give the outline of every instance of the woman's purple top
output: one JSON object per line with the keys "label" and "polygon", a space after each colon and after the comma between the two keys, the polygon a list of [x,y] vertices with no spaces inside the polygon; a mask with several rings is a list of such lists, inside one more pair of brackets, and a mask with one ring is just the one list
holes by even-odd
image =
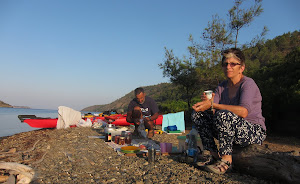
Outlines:
{"label": "woman's purple top", "polygon": [[254,80],[248,77],[244,76],[241,80],[239,88],[236,92],[235,96],[231,99],[230,100],[229,96],[228,86],[227,88],[228,81],[227,80],[220,83],[215,92],[214,103],[229,105],[238,105],[243,107],[247,109],[248,111],[248,116],[244,119],[254,124],[258,124],[260,125],[266,130],[265,122],[265,118],[262,115],[262,97],[259,89]]}

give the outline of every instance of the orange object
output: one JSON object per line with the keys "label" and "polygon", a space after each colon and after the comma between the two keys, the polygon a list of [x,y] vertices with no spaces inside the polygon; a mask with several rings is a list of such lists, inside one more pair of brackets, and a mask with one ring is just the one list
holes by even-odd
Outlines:
{"label": "orange object", "polygon": [[142,145],[141,145],[138,147],[142,150],[146,150],[146,146]]}

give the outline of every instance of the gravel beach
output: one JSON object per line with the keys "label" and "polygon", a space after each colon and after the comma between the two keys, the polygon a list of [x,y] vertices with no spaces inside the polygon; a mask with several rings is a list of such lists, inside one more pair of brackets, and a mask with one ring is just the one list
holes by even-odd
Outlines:
{"label": "gravel beach", "polygon": [[[12,136],[0,138],[1,144],[0,153],[0,161],[9,162],[15,162],[27,165],[35,170],[36,176],[32,183],[136,183],[140,184],[147,183],[254,183],[272,183],[272,182],[233,171],[224,175],[218,175],[207,172],[190,164],[178,162],[178,155],[161,156],[157,157],[155,164],[148,163],[147,158],[142,156],[123,156],[119,154],[106,144],[103,139],[88,137],[91,136],[98,136],[102,134],[91,128],[70,128],[68,129],[45,129],[17,134]],[[171,142],[174,146],[178,145],[177,135],[157,134],[151,139],[157,142]],[[279,146],[271,142],[268,143],[271,148],[282,150],[284,146],[286,150],[299,149],[299,144],[295,144],[289,147],[286,145]],[[4,170],[0,170],[0,176],[9,174]],[[10,154],[2,154],[9,152],[10,150]]]}

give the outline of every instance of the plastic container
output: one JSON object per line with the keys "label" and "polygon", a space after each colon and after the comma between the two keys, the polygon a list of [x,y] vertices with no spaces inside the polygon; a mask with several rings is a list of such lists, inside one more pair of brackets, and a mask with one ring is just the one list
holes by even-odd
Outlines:
{"label": "plastic container", "polygon": [[107,124],[105,128],[104,127],[104,132],[107,133],[109,133],[110,132],[111,134],[111,131],[115,130],[115,125],[113,124]]}
{"label": "plastic container", "polygon": [[160,143],[160,149],[161,153],[172,153],[172,143]]}
{"label": "plastic container", "polygon": [[198,153],[198,149],[197,144],[196,136],[192,134],[192,136],[191,134],[188,142],[188,146],[187,155],[191,157],[196,157]]}
{"label": "plastic container", "polygon": [[166,149],[167,153],[171,153],[172,151],[172,143],[166,143]]}
{"label": "plastic container", "polygon": [[[187,149],[185,146],[186,136],[177,136],[178,144],[178,152],[182,152]],[[203,152],[203,147],[202,142],[200,137],[199,136],[196,138],[197,142],[197,147],[198,145]]]}
{"label": "plastic container", "polygon": [[175,125],[171,125],[173,126],[168,126],[167,129],[171,131],[177,131],[177,126]]}
{"label": "plastic container", "polygon": [[198,131],[197,131],[195,126],[192,126],[192,130],[189,132],[190,138],[192,134],[193,135],[196,137],[198,137]]}
{"label": "plastic container", "polygon": [[118,128],[114,127],[114,125],[111,127],[107,127],[104,129],[105,133],[111,133],[112,137],[116,136],[117,135],[121,135],[123,131],[128,132],[126,130],[128,129],[126,128]]}
{"label": "plastic container", "polygon": [[160,149],[161,153],[166,153],[167,151],[167,147],[166,143],[160,143]]}
{"label": "plastic container", "polygon": [[[188,146],[188,155],[193,157],[193,155],[194,157],[196,153],[197,154],[199,150],[198,149],[197,140],[196,140],[198,136],[199,135],[197,130],[196,129],[195,124],[194,126],[193,124],[192,129],[189,133],[188,136],[189,134],[189,139],[187,140]],[[201,148],[200,148],[201,150],[203,149]]]}

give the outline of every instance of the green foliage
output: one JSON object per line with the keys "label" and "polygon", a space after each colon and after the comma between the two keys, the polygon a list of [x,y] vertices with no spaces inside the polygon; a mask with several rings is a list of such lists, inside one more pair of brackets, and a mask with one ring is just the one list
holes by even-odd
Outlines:
{"label": "green foliage", "polygon": [[[263,114],[266,119],[268,130],[272,127],[272,123],[287,111],[294,112],[300,102],[300,71],[299,67],[300,61],[300,31],[293,31],[295,32],[285,34],[268,41],[263,44],[259,43],[254,47],[248,48],[244,48],[244,52],[246,57],[246,75],[254,79],[259,87],[263,97]],[[191,98],[189,106],[186,100],[186,93],[182,88],[177,85],[169,83],[164,83],[151,86],[145,86],[144,88],[147,95],[155,99],[159,106],[161,112],[166,113],[183,111],[190,112],[189,107],[195,103],[201,101],[200,97],[202,92],[207,89],[214,89],[215,85],[209,86],[199,82],[198,87],[199,91]],[[123,108],[126,112],[129,102],[134,96],[133,91],[132,91],[123,97],[109,104],[103,105],[97,105],[90,107],[88,111],[100,111]],[[289,44],[281,44],[279,40],[288,40]],[[216,65],[210,68],[213,69],[221,69],[220,65]],[[199,69],[201,66],[195,65],[195,69]],[[287,118],[298,118],[290,116]]]}
{"label": "green foliage", "polygon": [[[205,89],[214,89],[224,77],[220,64],[221,56],[221,51],[237,43],[238,33],[241,28],[250,25],[254,18],[255,17],[259,16],[262,11],[261,4],[261,0],[256,0],[254,5],[247,9],[242,9],[241,5],[244,0],[235,0],[235,4],[229,11],[229,23],[220,18],[218,15],[214,15],[203,32],[199,42],[195,41],[192,35],[190,35],[189,40],[192,44],[188,47],[189,57],[184,56],[181,59],[175,56],[172,50],[165,48],[165,61],[158,66],[163,70],[163,76],[170,78],[170,81],[181,89],[182,89],[182,99],[187,102],[189,108],[190,108],[192,99],[198,95]],[[250,71],[259,68],[259,61],[251,62]],[[253,43],[262,43],[260,41],[267,31],[266,27],[260,37],[257,37]],[[235,43],[232,39],[232,32],[235,32]],[[229,28],[226,26],[229,24]]]}
{"label": "green foliage", "polygon": [[161,93],[153,95],[152,94],[153,99],[155,99],[157,103],[161,103],[166,101],[179,100],[183,98],[183,95],[179,87],[171,84],[165,87],[160,89],[161,91]]}
{"label": "green foliage", "polygon": [[260,44],[260,45],[265,43],[266,39],[265,41],[265,37],[267,33],[269,30],[265,25],[261,33],[253,38],[250,43],[247,43],[242,46],[242,49],[246,49],[248,47],[254,47],[259,44]]}
{"label": "green foliage", "polygon": [[253,76],[252,76],[257,83],[259,87],[263,97],[263,114],[268,121],[266,122],[271,122],[279,119],[280,114],[284,114],[290,112],[294,112],[298,106],[300,102],[300,45],[291,52],[285,56],[282,62],[278,63],[273,63],[263,67],[258,70],[254,72]]}
{"label": "green foliage", "polygon": [[177,112],[184,111],[187,109],[188,109],[188,105],[187,102],[186,102],[182,100],[171,101],[167,100],[169,101],[162,102],[159,107],[161,111],[161,112],[166,113],[173,113]]}
{"label": "green foliage", "polygon": [[[209,60],[213,61],[211,66],[217,63],[213,63],[218,60],[220,56],[219,55],[218,50],[223,50],[226,46],[234,44],[233,43],[233,41],[231,37],[231,33],[227,31],[226,22],[217,15],[213,15],[211,21],[209,21],[207,26],[203,31],[201,40],[202,40],[201,44],[195,42],[191,34],[189,39],[194,47],[195,48],[197,48],[196,52],[197,51],[206,51],[210,54],[207,55]],[[193,47],[189,47],[190,53],[195,57],[196,57],[191,50]],[[202,55],[207,53],[203,52]]]}
{"label": "green foliage", "polygon": [[189,108],[190,106],[190,100],[199,89],[200,85],[199,84],[199,80],[197,76],[195,63],[185,59],[182,60],[177,57],[175,57],[172,50],[169,50],[165,48],[165,62],[158,65],[160,66],[160,67],[163,71],[163,76],[165,77],[169,77],[171,82],[179,87],[183,91],[182,96],[186,101],[188,105]]}
{"label": "green foliage", "polygon": [[[222,50],[236,44],[240,29],[249,26],[255,17],[259,16],[262,11],[261,0],[256,0],[254,5],[248,9],[242,9],[241,5],[244,0],[236,0],[233,8],[229,10],[230,21],[229,22],[229,28],[226,28],[227,23],[216,15],[212,19],[204,30],[199,42],[195,41],[191,34],[188,40],[192,43],[188,48],[188,57],[179,58],[175,56],[172,50],[165,48],[165,61],[159,65],[163,72],[164,77],[168,77],[172,83],[166,83],[153,86],[144,87],[147,94],[156,100],[160,108],[161,112],[166,113],[184,111],[191,113],[191,105],[201,100],[200,96],[202,92],[207,89],[215,89],[218,83],[224,79],[220,64],[221,56],[220,54]],[[266,119],[268,129],[273,126],[271,122],[275,122],[277,119],[286,118],[281,115],[293,112],[287,118],[299,121],[298,112],[300,101],[300,31],[289,32],[273,39],[265,41],[264,38],[268,30],[265,26],[263,30],[258,36],[253,38],[250,44],[244,44],[242,48],[246,59],[246,69],[244,74],[254,79],[259,86],[263,99],[263,114]],[[110,104],[98,106],[100,111],[121,107],[126,110],[129,102],[134,96],[132,91],[123,97]],[[235,34],[235,42],[232,38],[232,34]]]}
{"label": "green foliage", "polygon": [[[176,86],[172,84],[168,83],[162,83],[160,84],[148,86],[143,86],[144,89],[146,94],[154,99],[159,104],[163,101],[168,100],[167,96],[168,96],[172,99],[177,99],[181,98],[181,96],[176,94],[178,90]],[[118,110],[119,109],[123,109],[126,113],[128,106],[129,102],[134,98],[134,88],[132,91],[128,93],[124,96],[116,100],[111,103],[103,105],[95,105],[82,109],[82,111],[101,112],[110,110],[114,109]]]}
{"label": "green foliage", "polygon": [[[266,123],[269,130],[272,130],[272,128],[279,119],[288,119],[292,121],[300,120],[295,109],[297,108],[300,103],[300,35],[299,31],[293,31],[277,37],[271,40],[263,41],[262,37],[253,42],[251,47],[244,45],[243,49],[246,59],[246,66],[245,75],[253,78],[259,86],[263,99],[263,115],[266,119]],[[190,105],[200,101],[200,93],[205,89],[214,89],[214,85],[213,80],[218,81],[222,80],[223,75],[217,75],[221,73],[221,68],[219,64],[212,62],[212,58],[216,58],[215,53],[220,51],[214,47],[207,46],[207,50],[211,52],[204,52],[199,45],[195,43],[192,37],[189,37],[193,44],[189,48],[191,57],[190,60],[195,62],[184,63],[193,67],[197,74],[198,82],[197,84],[198,92],[191,96]],[[186,106],[181,103],[174,103],[177,101],[165,101],[161,107],[166,112],[177,112]],[[177,57],[175,62],[172,63],[174,68],[181,71],[180,65],[185,62],[182,62]],[[186,73],[191,68],[187,67],[183,71]],[[185,110],[190,113],[190,108]],[[176,99],[180,97],[180,95],[176,95]],[[175,72],[180,73],[180,71]]]}
{"label": "green foliage", "polygon": [[262,6],[261,4],[262,0],[255,0],[255,4],[249,8],[247,9],[241,9],[241,7],[242,3],[246,0],[235,0],[235,4],[229,11],[230,22],[230,26],[229,26],[232,32],[234,32],[235,36],[235,47],[237,47],[238,37],[240,29],[241,29],[250,25],[250,24],[254,19],[256,17],[260,15],[263,11]]}
{"label": "green foliage", "polygon": [[[264,44],[259,43],[254,47],[244,48],[244,52],[246,59],[246,64],[251,62],[255,60],[259,60],[260,67],[267,66],[271,64],[280,63],[284,62],[284,58],[286,54],[291,52],[295,47],[299,46],[299,31],[295,31],[291,33],[289,32],[287,33],[277,37],[271,40],[266,41]],[[247,70],[249,70],[248,65],[247,66]],[[256,68],[254,70],[258,68],[256,66]]]}

